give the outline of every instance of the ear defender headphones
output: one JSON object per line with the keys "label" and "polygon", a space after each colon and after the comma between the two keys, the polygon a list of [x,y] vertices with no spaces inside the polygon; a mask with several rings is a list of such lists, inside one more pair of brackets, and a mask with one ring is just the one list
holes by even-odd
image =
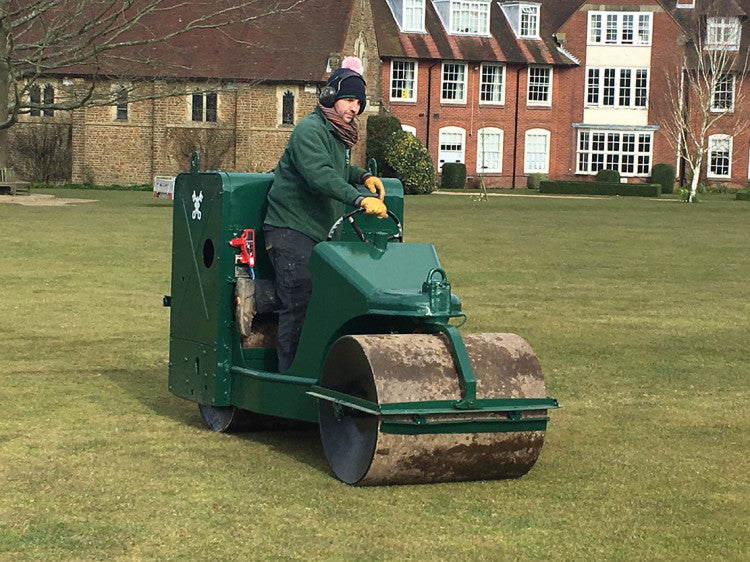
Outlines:
{"label": "ear defender headphones", "polygon": [[[353,77],[357,77],[364,83],[363,77],[358,73],[352,70],[342,68],[337,71],[337,75],[332,83],[325,86],[321,91],[319,97],[319,103],[323,106],[329,108],[333,107],[340,91],[342,83],[347,79]],[[364,103],[359,111],[360,115],[364,109]]]}

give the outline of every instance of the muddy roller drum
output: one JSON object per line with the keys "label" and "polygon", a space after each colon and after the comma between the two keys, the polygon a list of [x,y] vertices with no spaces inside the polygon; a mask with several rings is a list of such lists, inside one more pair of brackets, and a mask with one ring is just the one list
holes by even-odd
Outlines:
{"label": "muddy roller drum", "polygon": [[482,404],[503,404],[503,399],[535,399],[547,397],[539,361],[527,342],[515,334],[490,333],[465,335],[463,341],[476,384],[476,404],[465,404],[465,383],[452,354],[448,338],[439,334],[356,335],[341,337],[330,349],[322,371],[320,386],[353,398],[353,406],[320,399],[320,430],[325,454],[335,475],[344,482],[357,485],[410,484],[519,477],[529,471],[538,458],[544,439],[547,416],[547,409],[533,409],[533,400],[524,408],[482,408]]}

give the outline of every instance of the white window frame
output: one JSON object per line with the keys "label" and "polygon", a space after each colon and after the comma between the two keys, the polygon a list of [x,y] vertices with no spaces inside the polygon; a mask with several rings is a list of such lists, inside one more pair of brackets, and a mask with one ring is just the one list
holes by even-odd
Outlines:
{"label": "white window frame", "polygon": [[[467,100],[467,82],[468,68],[466,63],[454,62],[443,62],[441,69],[441,103],[450,104],[465,104]],[[452,89],[448,91],[454,91],[457,97],[445,97],[447,87]],[[446,79],[446,72],[454,73],[455,70],[456,78]]]}
{"label": "white window frame", "polygon": [[[585,107],[647,109],[648,105],[649,68],[594,67],[587,67],[586,72],[586,78]],[[613,103],[605,103],[605,94],[608,88],[613,88]],[[643,79],[641,73],[645,73],[645,86],[642,85]],[[628,99],[629,103],[622,104],[624,96]],[[638,103],[638,99],[643,99],[643,103]]]}
{"label": "white window frame", "polygon": [[[390,68],[390,78],[389,85],[390,101],[401,102],[415,102],[417,99],[417,88],[418,66],[417,62],[413,60],[397,59],[391,61]],[[397,79],[405,82],[405,88],[400,88],[401,92],[406,91],[410,93],[410,96],[404,97],[394,97],[394,73],[396,64],[411,65],[411,69],[413,76],[410,78],[406,75]],[[404,71],[408,71],[404,67]],[[409,84],[412,87],[409,89]]]}
{"label": "white window frame", "polygon": [[[715,134],[708,137],[707,160],[707,178],[724,179],[731,179],[733,138],[731,136],[724,134]],[[713,171],[713,164],[714,152],[717,152],[716,148],[717,143],[727,143],[728,147],[726,151],[727,167],[727,174],[720,174]]]}
{"label": "white window frame", "polygon": [[425,0],[403,0],[401,31],[406,32],[425,32],[425,27],[424,23],[425,17]]}
{"label": "white window frame", "polygon": [[491,2],[476,0],[451,0],[450,5],[450,33],[461,35],[479,35],[488,36],[490,33],[490,12]]}
{"label": "white window frame", "polygon": [[401,126],[402,130],[406,132],[411,134],[416,137],[416,128],[413,126],[402,124]]}
{"label": "white window frame", "polygon": [[[480,76],[479,103],[482,105],[505,105],[506,66],[501,64],[496,64],[482,63],[480,71]],[[492,76],[493,80],[489,81],[485,80],[485,69],[491,69],[499,70],[499,81],[497,73]],[[483,100],[482,95],[489,92],[491,99],[487,100]]]}
{"label": "white window frame", "polygon": [[709,50],[714,49],[724,49],[734,51],[739,49],[741,38],[741,27],[739,19],[735,17],[708,17],[706,21],[706,29],[705,48]]}
{"label": "white window frame", "polygon": [[[529,66],[527,72],[527,106],[551,106],[552,100],[553,68],[550,66]],[[546,82],[546,99],[544,100],[531,100],[532,88],[532,75],[538,70],[546,70],[548,74]],[[540,83],[534,86],[538,88],[545,86]]]}
{"label": "white window frame", "polygon": [[622,177],[646,177],[650,174],[653,160],[653,135],[651,131],[635,130],[578,129],[576,144],[576,175],[595,175],[600,169],[617,169]]}
{"label": "white window frame", "polygon": [[[524,146],[524,174],[539,173],[549,173],[549,169],[551,138],[551,134],[549,130],[536,128],[525,131]],[[530,146],[530,137],[538,137],[543,139],[544,143],[544,152],[531,152],[530,149],[535,147]],[[536,164],[533,168],[531,164],[537,161],[530,158],[531,154],[543,154],[544,163],[542,167]]]}
{"label": "white window frame", "polygon": [[[635,46],[650,46],[652,42],[653,20],[653,12],[622,12],[588,11],[587,45]],[[625,39],[628,29],[632,40]]]}
{"label": "white window frame", "polygon": [[[456,136],[460,136],[460,158],[457,162],[465,162],[466,140],[466,131],[462,128],[454,126],[448,126],[446,127],[440,128],[439,132],[438,155],[438,168],[442,173],[442,167],[445,161],[441,159],[441,156],[444,152],[442,148],[445,139],[444,135],[450,135],[455,139]],[[452,150],[448,153],[454,154],[458,151]],[[450,162],[455,162],[455,160],[450,160]]]}
{"label": "white window frame", "polygon": [[[485,173],[495,174],[502,173],[504,141],[504,130],[493,127],[486,127],[478,130],[477,139],[477,151],[476,174],[487,174]],[[486,152],[486,136],[491,135],[499,139],[497,150],[492,152],[496,154],[497,165],[484,167],[483,164],[486,164],[484,156]]]}
{"label": "white window frame", "polygon": [[[540,11],[540,6],[532,4],[519,4],[519,21],[518,26],[519,34],[519,38],[524,39],[540,39],[539,31]],[[524,16],[526,16],[526,22],[524,22]]]}
{"label": "white window frame", "polygon": [[[711,100],[711,111],[718,113],[729,113],[734,112],[736,79],[735,79],[734,75],[727,73],[719,77],[716,81],[715,88]],[[717,101],[721,100],[722,95],[728,97],[729,104],[728,106],[717,104]],[[730,88],[724,90],[723,86],[726,82],[730,82]]]}

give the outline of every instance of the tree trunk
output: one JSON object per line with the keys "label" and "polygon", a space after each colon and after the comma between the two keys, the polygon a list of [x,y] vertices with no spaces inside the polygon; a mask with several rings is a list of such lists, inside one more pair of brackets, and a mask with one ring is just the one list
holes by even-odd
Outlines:
{"label": "tree trunk", "polygon": [[[10,77],[10,68],[8,64],[10,54],[11,40],[11,23],[8,15],[6,2],[2,1],[0,4],[0,123],[7,123],[9,114],[8,107],[9,99]],[[0,128],[0,169],[6,168],[8,163],[8,128]]]}

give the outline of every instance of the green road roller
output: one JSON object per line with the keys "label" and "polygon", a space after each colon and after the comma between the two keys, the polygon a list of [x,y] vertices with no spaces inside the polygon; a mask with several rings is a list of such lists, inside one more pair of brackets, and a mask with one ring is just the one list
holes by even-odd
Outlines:
{"label": "green road roller", "polygon": [[276,318],[273,312],[255,315],[250,327],[241,322],[243,279],[272,282],[274,274],[264,245],[262,224],[273,173],[200,172],[196,154],[190,171],[176,176],[174,196],[171,294],[164,301],[170,307],[169,390],[176,395],[197,403],[208,428],[224,432],[284,427],[296,422],[317,423],[326,458],[335,477],[351,485],[413,484],[520,477],[531,469],[541,452],[550,410],[558,407],[557,400],[547,397],[539,360],[526,341],[514,333],[461,334],[458,328],[466,318],[432,244],[403,241],[403,187],[397,179],[383,179],[389,216],[384,220],[352,211],[333,224],[327,240],[316,245],[309,261],[314,286],[294,361],[287,371],[279,373],[276,351]]}

